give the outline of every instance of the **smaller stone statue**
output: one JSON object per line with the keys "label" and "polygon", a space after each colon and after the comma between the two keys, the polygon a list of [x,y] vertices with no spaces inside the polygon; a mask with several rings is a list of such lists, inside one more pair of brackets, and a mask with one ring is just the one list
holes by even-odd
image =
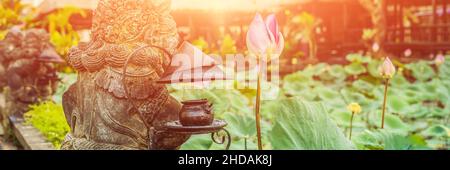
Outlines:
{"label": "smaller stone statue", "polygon": [[4,40],[0,41],[0,58],[1,62],[0,73],[1,85],[4,85],[6,90],[5,94],[6,102],[6,108],[2,116],[5,124],[6,117],[11,115],[22,116],[28,109],[30,104],[33,104],[42,101],[49,100],[54,92],[56,91],[58,79],[54,63],[60,63],[65,61],[58,55],[49,41],[49,35],[45,30],[33,29],[22,31],[15,26],[6,36]]}

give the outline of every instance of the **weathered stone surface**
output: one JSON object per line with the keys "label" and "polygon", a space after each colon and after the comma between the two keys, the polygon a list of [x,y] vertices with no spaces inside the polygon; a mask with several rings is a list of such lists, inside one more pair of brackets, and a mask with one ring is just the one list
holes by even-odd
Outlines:
{"label": "weathered stone surface", "polygon": [[48,142],[46,138],[35,128],[33,126],[24,124],[24,120],[22,119],[12,119],[11,122],[13,128],[12,129],[16,138],[24,149],[29,150],[53,150],[56,148],[49,142]]}
{"label": "weathered stone surface", "polygon": [[160,133],[154,128],[168,121],[178,120],[178,114],[181,108],[181,104],[169,95],[165,87],[155,82],[160,78],[170,61],[170,57],[176,50],[178,43],[178,36],[175,22],[169,14],[170,0],[101,0],[94,14],[92,33],[92,41],[80,45],[71,49],[68,60],[71,65],[79,72],[78,81],[68,89],[63,98],[64,111],[71,130],[63,144],[61,149],[100,149],[104,150],[111,149],[176,149],[187,140],[189,136]]}

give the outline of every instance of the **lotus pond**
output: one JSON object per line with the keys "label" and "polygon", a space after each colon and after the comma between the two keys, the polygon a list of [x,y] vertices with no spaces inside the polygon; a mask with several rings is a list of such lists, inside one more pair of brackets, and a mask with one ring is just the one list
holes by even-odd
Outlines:
{"label": "lotus pond", "polygon": [[[267,82],[262,84],[272,87],[262,95],[275,96],[276,100],[264,100],[261,108],[263,143],[264,149],[297,149],[320,150],[327,149],[394,150],[450,149],[450,63],[448,62],[437,68],[432,61],[423,60],[407,64],[394,62],[399,69],[397,73],[391,80],[388,96],[386,117],[384,130],[380,128],[384,89],[384,84],[379,75],[378,68],[382,61],[377,59],[356,54],[347,55],[348,65],[331,65],[323,63],[315,65],[310,65],[304,69],[284,77],[280,86],[271,85]],[[234,89],[218,90],[177,90],[170,88],[173,96],[180,100],[206,98],[214,103],[216,117],[226,120],[229,124],[227,128],[232,136],[231,149],[257,149],[257,144],[253,105],[255,90],[240,90]],[[42,131],[44,135],[58,147],[68,130],[60,104],[48,103],[35,106],[27,115],[28,121]],[[208,135],[193,136],[181,149],[190,150],[221,150],[223,146],[213,143]],[[61,74],[62,80],[61,86],[54,98],[57,103],[61,103],[61,95],[68,86],[76,80],[76,74]],[[353,123],[353,137],[349,141],[350,122],[352,114],[346,107],[351,103],[358,103],[361,107],[361,113],[355,115]]]}

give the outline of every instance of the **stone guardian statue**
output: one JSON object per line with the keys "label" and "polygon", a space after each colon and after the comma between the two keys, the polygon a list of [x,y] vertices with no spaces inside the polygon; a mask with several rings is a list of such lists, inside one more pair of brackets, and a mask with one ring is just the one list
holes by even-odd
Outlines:
{"label": "stone guardian statue", "polygon": [[187,135],[180,135],[160,133],[155,128],[166,122],[177,120],[182,105],[176,100],[170,96],[165,86],[155,82],[161,78],[166,67],[170,64],[170,58],[176,51],[179,40],[175,21],[170,14],[170,0],[100,0],[97,8],[94,12],[93,25],[91,34],[92,40],[87,43],[82,43],[70,50],[68,61],[78,72],[78,80],[65,93],[63,97],[63,106],[67,121],[71,128],[71,132],[67,136],[62,145],[62,149],[71,150],[142,150],[177,149],[190,137]]}

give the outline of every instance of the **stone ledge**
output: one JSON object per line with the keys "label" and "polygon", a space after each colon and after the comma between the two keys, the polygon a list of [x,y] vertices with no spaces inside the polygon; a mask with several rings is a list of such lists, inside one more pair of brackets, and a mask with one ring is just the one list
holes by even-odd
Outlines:
{"label": "stone ledge", "polygon": [[25,150],[55,150],[55,147],[49,142],[46,139],[37,129],[30,125],[25,125],[24,122],[23,118],[8,117],[11,123],[11,124],[13,132],[16,137]]}

